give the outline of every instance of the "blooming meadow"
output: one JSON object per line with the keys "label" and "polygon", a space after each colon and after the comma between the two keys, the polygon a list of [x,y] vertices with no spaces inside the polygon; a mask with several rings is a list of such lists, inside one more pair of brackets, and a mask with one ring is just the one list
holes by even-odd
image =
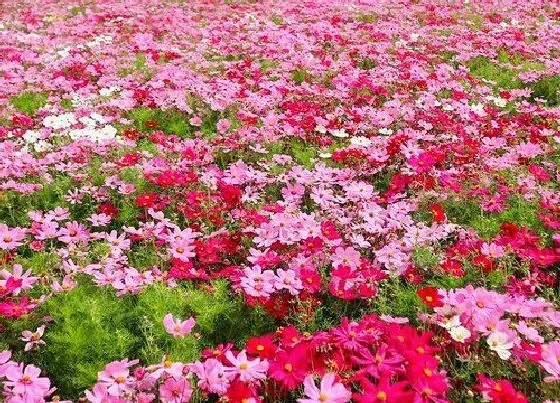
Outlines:
{"label": "blooming meadow", "polygon": [[555,2],[464,2],[332,0],[106,1],[24,0],[2,2],[0,17],[0,380],[2,401],[30,403],[72,401],[99,403],[150,402],[272,402],[327,403],[559,402],[560,383],[560,5]]}

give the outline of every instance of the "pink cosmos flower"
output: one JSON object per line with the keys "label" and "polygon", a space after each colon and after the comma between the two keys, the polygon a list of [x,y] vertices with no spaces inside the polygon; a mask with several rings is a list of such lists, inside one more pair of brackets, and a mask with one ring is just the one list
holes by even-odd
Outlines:
{"label": "pink cosmos flower", "polygon": [[104,213],[99,213],[101,214],[92,214],[87,220],[95,227],[102,227],[107,225],[111,220],[111,216],[108,215]]}
{"label": "pink cosmos flower", "polygon": [[37,328],[35,332],[32,332],[28,330],[23,331],[22,334],[21,340],[26,342],[25,346],[24,351],[29,351],[39,345],[46,345],[45,341],[40,340],[44,333],[45,327],[44,325]]}
{"label": "pink cosmos flower", "polygon": [[182,337],[190,333],[195,325],[195,321],[193,317],[183,321],[179,319],[174,318],[172,314],[169,313],[164,317],[163,322],[164,326],[167,332],[172,335],[176,338]]}
{"label": "pink cosmos flower", "polygon": [[0,351],[0,378],[3,378],[8,368],[13,365],[17,365],[14,361],[10,361],[11,355],[11,351],[7,350],[3,350],[5,351]]}
{"label": "pink cosmos flower", "polygon": [[94,403],[126,403],[126,400],[121,398],[110,395],[105,384],[101,383],[97,383],[91,390],[86,390],[85,395],[89,402]]}
{"label": "pink cosmos flower", "polygon": [[59,233],[59,223],[54,221],[45,221],[40,224],[37,230],[35,235],[36,239],[41,240],[51,239],[57,237]]}
{"label": "pink cosmos flower", "polygon": [[33,365],[31,364],[26,366],[22,363],[22,364],[10,366],[5,373],[6,380],[4,384],[5,389],[10,393],[20,397],[22,402],[28,402],[40,401],[51,393],[50,386],[50,380],[45,377],[40,377],[41,370]]}
{"label": "pink cosmos flower", "polygon": [[130,240],[126,238],[126,234],[124,233],[119,234],[114,230],[112,231],[106,235],[106,241],[110,244],[112,248],[115,248],[121,250],[126,250],[130,249],[131,242]]}
{"label": "pink cosmos flower", "polygon": [[69,218],[70,214],[69,210],[67,208],[57,207],[53,210],[49,211],[45,214],[45,221],[49,221],[53,220],[56,221],[60,221],[65,220]]}
{"label": "pink cosmos flower", "polygon": [[98,380],[107,387],[107,392],[112,396],[119,396],[124,392],[133,390],[134,381],[130,376],[130,372],[129,368],[139,362],[136,360],[130,361],[127,359],[108,363],[103,371],[98,372]]}
{"label": "pink cosmos flower", "polygon": [[68,291],[74,288],[77,284],[72,278],[71,275],[65,275],[61,283],[57,280],[54,281],[51,287],[54,292],[59,292]]}
{"label": "pink cosmos flower", "polygon": [[352,269],[357,269],[360,264],[361,254],[352,247],[337,247],[332,257],[332,263],[333,267],[346,266],[350,267]]}
{"label": "pink cosmos flower", "polygon": [[275,276],[272,270],[262,270],[258,265],[253,267],[244,269],[244,274],[240,279],[240,285],[248,295],[255,297],[268,297],[275,290],[274,286]]}
{"label": "pink cosmos flower", "polygon": [[345,403],[350,401],[352,394],[350,391],[345,388],[343,384],[335,381],[335,375],[332,373],[326,373],[321,380],[319,389],[315,384],[313,376],[311,374],[306,377],[304,381],[304,393],[309,398],[303,399],[297,399],[298,403]]}
{"label": "pink cosmos flower", "polygon": [[239,375],[239,379],[243,382],[252,382],[265,379],[269,365],[266,360],[262,361],[261,359],[257,358],[253,360],[249,360],[245,350],[243,350],[235,357],[231,351],[226,351],[226,357],[228,360],[234,367],[227,367],[226,371]]}
{"label": "pink cosmos flower", "polygon": [[0,249],[11,250],[23,245],[23,241],[25,237],[25,231],[21,228],[17,227],[13,228],[9,228],[6,224],[0,222]]}
{"label": "pink cosmos flower", "polygon": [[195,249],[192,240],[188,239],[178,239],[173,241],[170,245],[170,251],[173,258],[179,259],[183,261],[187,261],[196,255],[194,251]]}
{"label": "pink cosmos flower", "polygon": [[180,362],[174,362],[170,360],[164,356],[163,361],[159,364],[148,367],[148,370],[154,370],[150,375],[155,379],[165,378],[170,376],[178,380],[183,374],[183,370],[185,369],[185,365]]}
{"label": "pink cosmos flower", "polygon": [[298,295],[303,288],[302,280],[296,276],[296,271],[289,269],[287,270],[281,269],[276,270],[277,276],[274,284],[275,288],[280,291],[284,289],[288,291],[291,295]]}
{"label": "pink cosmos flower", "polygon": [[219,119],[217,123],[217,127],[218,131],[220,134],[224,134],[228,131],[231,126],[231,122],[227,119]]}
{"label": "pink cosmos flower", "polygon": [[69,244],[72,243],[84,243],[88,241],[89,237],[89,232],[84,225],[75,221],[70,222],[66,222],[65,227],[59,231],[59,241]]}
{"label": "pink cosmos flower", "polygon": [[235,376],[235,374],[231,372],[227,372],[223,364],[218,360],[211,358],[202,362],[198,361],[193,364],[189,365],[189,367],[193,373],[197,376],[199,380],[197,384],[198,387],[205,391],[222,394],[228,390],[230,382]]}
{"label": "pink cosmos flower", "polygon": [[539,362],[542,366],[551,376],[545,377],[545,382],[551,382],[560,381],[560,341],[554,341],[543,346],[541,355],[541,359]]}
{"label": "pink cosmos flower", "polygon": [[203,121],[202,120],[199,116],[193,116],[189,121],[190,125],[197,127],[201,126]]}
{"label": "pink cosmos flower", "polygon": [[190,401],[191,396],[193,392],[189,383],[186,379],[182,378],[177,380],[172,378],[168,378],[164,382],[160,388],[160,398],[163,403],[185,403]]}
{"label": "pink cosmos flower", "polygon": [[0,289],[7,286],[7,282],[10,280],[16,280],[11,282],[14,284],[18,284],[19,285],[12,289],[12,294],[17,295],[23,290],[30,290],[39,278],[31,275],[31,270],[29,269],[23,272],[23,267],[18,264],[14,264],[13,268],[11,273],[5,269],[0,270],[0,275],[3,279],[2,281],[0,278]]}

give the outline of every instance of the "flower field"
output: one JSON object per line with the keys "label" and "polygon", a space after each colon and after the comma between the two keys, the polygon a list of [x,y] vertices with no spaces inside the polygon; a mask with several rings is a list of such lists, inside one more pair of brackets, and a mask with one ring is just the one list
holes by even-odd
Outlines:
{"label": "flower field", "polygon": [[0,4],[0,384],[1,401],[29,403],[70,401],[100,403],[148,402],[299,403],[560,402],[560,3],[550,1],[448,2],[401,0],[141,0],[7,0]]}

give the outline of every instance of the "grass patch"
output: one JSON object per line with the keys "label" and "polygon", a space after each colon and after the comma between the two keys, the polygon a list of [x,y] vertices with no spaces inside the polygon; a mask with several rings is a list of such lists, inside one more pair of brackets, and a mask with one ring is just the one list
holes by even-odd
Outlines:
{"label": "grass patch", "polygon": [[12,106],[19,111],[24,113],[29,116],[33,116],[40,109],[44,107],[47,103],[48,97],[46,93],[42,92],[36,92],[26,91],[17,96],[10,97],[9,101]]}

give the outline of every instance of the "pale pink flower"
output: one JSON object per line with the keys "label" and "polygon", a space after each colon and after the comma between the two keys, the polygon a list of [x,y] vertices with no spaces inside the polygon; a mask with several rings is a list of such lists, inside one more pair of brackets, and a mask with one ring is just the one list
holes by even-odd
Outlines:
{"label": "pale pink flower", "polygon": [[560,381],[560,341],[553,341],[553,342],[546,344],[542,346],[541,360],[539,362],[543,367],[551,376],[544,378],[545,382],[549,382]]}
{"label": "pale pink flower", "polygon": [[282,269],[276,270],[277,276],[275,280],[274,285],[277,290],[287,290],[290,294],[294,295],[298,295],[303,286],[301,279],[296,276],[296,272],[291,269],[286,270]]}
{"label": "pale pink flower", "polygon": [[253,360],[249,360],[245,350],[243,350],[235,357],[231,351],[226,351],[226,357],[233,366],[233,368],[229,367],[225,369],[227,372],[231,372],[239,376],[239,379],[243,382],[252,382],[265,379],[269,365],[266,360],[262,361],[261,359],[257,358]]}
{"label": "pale pink flower", "polygon": [[104,213],[99,213],[101,214],[92,214],[87,220],[95,227],[102,227],[107,225],[111,220],[111,216],[108,215]]}
{"label": "pale pink flower", "polygon": [[335,375],[331,373],[326,373],[321,380],[319,389],[315,384],[313,375],[307,375],[304,381],[304,393],[309,398],[301,399],[297,399],[298,403],[345,403],[350,401],[352,394],[350,391],[345,388],[343,384],[335,381]]}
{"label": "pale pink flower", "polygon": [[119,396],[123,392],[130,391],[133,389],[134,379],[130,377],[130,372],[129,368],[139,362],[136,360],[130,361],[127,359],[108,363],[103,371],[98,372],[98,380],[106,386],[108,393],[112,396]]}
{"label": "pale pink flower", "polygon": [[203,362],[198,361],[189,365],[190,370],[197,376],[199,380],[197,386],[203,390],[209,392],[222,394],[226,392],[229,387],[230,382],[235,376],[235,374],[231,372],[227,372],[223,364],[217,360],[212,358],[206,360]]}
{"label": "pale pink flower", "polygon": [[12,355],[11,351],[7,350],[3,350],[5,351],[0,351],[0,378],[3,378],[5,375],[5,373],[9,367],[13,365],[17,365],[14,361],[10,361],[11,355]]}
{"label": "pale pink flower", "polygon": [[44,333],[45,327],[44,325],[37,328],[35,332],[32,332],[28,330],[23,331],[22,334],[21,340],[26,342],[25,346],[24,351],[29,351],[39,345],[46,345],[45,341],[40,340]]}
{"label": "pale pink flower", "polygon": [[332,263],[333,267],[346,266],[350,267],[352,269],[357,269],[360,264],[361,254],[352,247],[337,247],[334,252],[332,259]]}
{"label": "pale pink flower", "polygon": [[182,337],[190,333],[195,325],[195,321],[193,317],[183,321],[179,319],[174,318],[172,314],[169,313],[164,317],[163,322],[164,326],[167,332],[172,335],[176,338]]}
{"label": "pale pink flower", "polygon": [[176,379],[178,379],[183,375],[183,371],[185,367],[184,363],[178,362],[174,362],[170,360],[165,356],[160,364],[159,364],[148,367],[148,370],[153,370],[151,376],[155,379],[157,379],[170,376]]}

